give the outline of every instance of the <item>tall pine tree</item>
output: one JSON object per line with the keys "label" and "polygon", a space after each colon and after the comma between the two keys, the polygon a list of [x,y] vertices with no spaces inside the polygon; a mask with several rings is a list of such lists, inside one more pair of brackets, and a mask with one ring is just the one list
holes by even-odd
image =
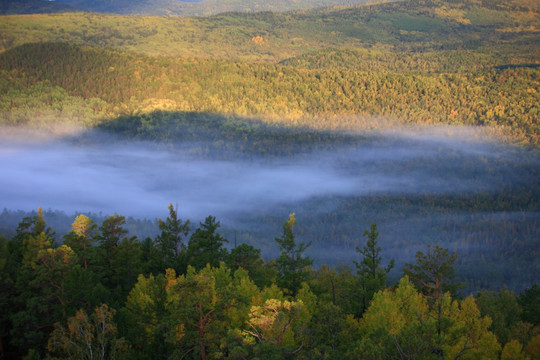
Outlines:
{"label": "tall pine tree", "polygon": [[311,244],[311,242],[307,243],[302,242],[299,244],[296,243],[293,228],[296,224],[295,213],[289,214],[289,220],[283,224],[283,235],[279,238],[274,238],[280,248],[281,254],[277,261],[279,276],[278,283],[283,289],[287,289],[292,296],[295,297],[303,282],[309,280],[310,266],[314,263],[311,258],[303,255],[305,251]]}
{"label": "tall pine tree", "polygon": [[357,273],[359,277],[361,292],[361,300],[359,312],[359,316],[364,313],[376,292],[385,288],[389,272],[394,266],[394,259],[392,259],[387,267],[383,268],[381,265],[382,258],[380,254],[382,249],[378,244],[377,239],[379,235],[376,223],[373,223],[370,228],[365,230],[363,236],[367,236],[368,240],[366,244],[363,248],[356,247],[356,251],[362,256],[360,262],[354,261],[357,268]]}

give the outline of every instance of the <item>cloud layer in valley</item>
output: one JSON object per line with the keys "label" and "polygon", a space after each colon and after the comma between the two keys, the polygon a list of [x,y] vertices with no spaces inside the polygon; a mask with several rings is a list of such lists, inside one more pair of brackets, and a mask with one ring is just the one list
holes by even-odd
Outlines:
{"label": "cloud layer in valley", "polygon": [[1,208],[34,210],[39,206],[71,212],[82,211],[112,213],[145,218],[153,218],[165,215],[167,205],[171,202],[177,204],[181,213],[190,218],[202,218],[209,214],[222,218],[229,218],[240,212],[286,204],[290,205],[321,196],[355,196],[400,193],[428,193],[443,194],[473,191],[491,191],[512,182],[529,182],[539,173],[540,161],[536,152],[507,152],[505,148],[492,143],[465,141],[462,135],[454,140],[447,135],[431,134],[422,137],[410,133],[403,135],[387,135],[360,141],[357,145],[323,151],[304,152],[302,156],[221,160],[189,156],[189,147],[180,147],[173,151],[143,143],[74,143],[60,140],[2,139],[0,147],[0,188]]}

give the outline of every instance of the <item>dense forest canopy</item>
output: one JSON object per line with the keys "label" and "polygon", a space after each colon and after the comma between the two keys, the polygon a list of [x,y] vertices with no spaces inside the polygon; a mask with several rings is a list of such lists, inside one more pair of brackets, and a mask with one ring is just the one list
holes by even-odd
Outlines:
{"label": "dense forest canopy", "polygon": [[478,50],[483,53],[494,51],[491,61],[498,61],[499,57],[509,53],[519,65],[521,56],[526,56],[534,61],[538,55],[538,47],[534,45],[538,38],[538,5],[535,1],[447,2],[415,0],[411,1],[329,8],[281,13],[269,12],[247,13],[226,13],[208,17],[197,17],[193,18],[124,16],[109,14],[83,13],[19,15],[4,16],[1,25],[3,49],[26,43],[40,41],[61,41],[80,44],[104,46],[156,55],[208,56],[223,58],[239,58],[244,60],[274,62],[331,46],[350,48],[372,48],[384,52],[388,50],[415,51],[450,49],[467,49]]}
{"label": "dense forest canopy", "polygon": [[68,0],[46,2],[27,0],[1,3],[0,33],[0,277],[0,319],[0,358],[281,359],[415,358],[422,359],[537,359],[540,355],[540,266],[540,152],[540,10],[537,0],[422,0],[364,3],[344,0],[296,1],[100,1]]}
{"label": "dense forest canopy", "polygon": [[534,2],[487,2],[483,3],[412,1],[284,13],[265,12],[252,14],[231,13],[199,18],[135,17],[81,13],[4,16],[0,22],[2,54],[2,122],[10,124],[27,122],[29,112],[36,123],[48,123],[56,117],[90,125],[121,115],[158,110],[207,112],[259,118],[288,125],[300,124],[322,129],[362,130],[374,126],[373,118],[412,124],[451,124],[480,125],[515,141],[536,145],[538,141],[538,30],[539,26],[538,7]]}
{"label": "dense forest canopy", "polygon": [[119,359],[181,358],[198,359],[305,359],[315,357],[334,359],[365,357],[415,355],[422,359],[455,358],[475,359],[479,356],[494,359],[529,359],[538,357],[540,288],[536,284],[517,296],[509,290],[483,291],[474,296],[460,297],[456,291],[464,285],[455,281],[454,267],[458,254],[435,244],[416,252],[415,261],[404,265],[401,280],[387,288],[388,272],[394,267],[394,260],[382,256],[377,224],[373,223],[363,234],[363,245],[356,247],[357,260],[354,267],[312,269],[313,259],[305,254],[311,244],[296,240],[297,219],[293,212],[282,225],[282,235],[274,239],[280,254],[275,260],[264,261],[258,248],[244,244],[225,249],[228,240],[220,234],[220,222],[211,215],[197,225],[179,216],[171,203],[168,218],[158,221],[160,231],[157,236],[139,241],[126,230],[124,216],[112,215],[98,224],[85,214],[75,217],[69,233],[63,236],[63,245],[57,244],[54,230],[47,225],[41,208],[33,215],[22,219],[12,240],[0,239],[1,292],[0,300],[5,311],[0,319],[1,356],[5,358],[54,358],[85,359],[98,352],[102,358]]}

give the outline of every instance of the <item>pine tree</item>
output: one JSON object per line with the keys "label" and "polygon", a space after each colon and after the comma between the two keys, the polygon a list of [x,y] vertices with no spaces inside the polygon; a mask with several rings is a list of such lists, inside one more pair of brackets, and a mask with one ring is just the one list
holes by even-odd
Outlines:
{"label": "pine tree", "polygon": [[278,284],[283,288],[288,290],[293,297],[295,297],[303,281],[309,280],[310,268],[314,261],[309,257],[305,257],[303,253],[311,244],[311,242],[307,243],[302,242],[297,245],[295,241],[295,237],[293,232],[293,228],[296,224],[295,213],[289,214],[289,220],[283,224],[283,235],[279,238],[274,239],[279,245],[281,252],[280,256],[277,260],[279,275]]}
{"label": "pine tree", "polygon": [[200,227],[194,232],[190,238],[186,254],[188,264],[199,270],[203,268],[208,264],[213,267],[218,267],[221,261],[225,261],[228,257],[227,251],[223,246],[223,244],[229,241],[216,232],[220,226],[220,222],[213,216],[208,216],[204,223],[200,223]]}
{"label": "pine tree", "polygon": [[159,229],[161,230],[161,234],[156,239],[156,244],[163,256],[164,261],[172,259],[178,258],[180,252],[184,250],[185,246],[182,241],[185,236],[189,233],[189,227],[190,223],[189,219],[184,222],[178,218],[177,210],[173,206],[171,202],[168,207],[169,211],[169,215],[165,221],[158,219]]}
{"label": "pine tree", "polygon": [[356,250],[362,257],[360,262],[354,261],[357,268],[357,272],[361,287],[361,294],[360,315],[366,310],[373,297],[376,292],[385,288],[389,272],[394,266],[394,259],[392,259],[387,267],[383,268],[381,265],[382,258],[380,254],[382,249],[378,245],[377,239],[379,235],[376,223],[373,223],[370,228],[365,230],[363,236],[367,236],[368,240],[366,244],[362,249],[357,246]]}

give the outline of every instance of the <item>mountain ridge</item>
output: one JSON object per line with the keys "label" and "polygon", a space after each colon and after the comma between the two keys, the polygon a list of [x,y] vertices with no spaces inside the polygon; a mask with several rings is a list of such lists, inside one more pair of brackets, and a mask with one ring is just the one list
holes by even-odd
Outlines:
{"label": "mountain ridge", "polygon": [[227,1],[209,0],[138,0],[134,1],[118,0],[101,1],[79,0],[58,0],[54,1],[38,0],[6,0],[1,10],[0,14],[65,12],[67,8],[78,11],[131,15],[160,15],[183,16],[209,16],[229,12],[253,12],[270,11],[279,12],[320,7],[327,7],[362,3],[367,0],[297,0],[292,2],[284,0],[263,1],[249,0],[231,0]]}

